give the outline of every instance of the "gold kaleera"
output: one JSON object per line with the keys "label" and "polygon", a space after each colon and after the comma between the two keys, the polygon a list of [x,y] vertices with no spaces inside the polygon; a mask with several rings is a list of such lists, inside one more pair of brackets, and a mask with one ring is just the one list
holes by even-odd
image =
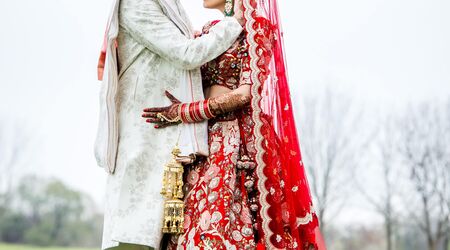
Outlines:
{"label": "gold kaleera", "polygon": [[178,142],[172,150],[172,159],[166,164],[164,169],[163,184],[161,194],[166,198],[164,206],[164,218],[162,232],[165,233],[180,234],[184,232],[183,223],[184,225],[184,201],[182,200],[183,196],[183,175],[184,169],[182,164],[176,160],[176,159],[182,151],[178,148]]}

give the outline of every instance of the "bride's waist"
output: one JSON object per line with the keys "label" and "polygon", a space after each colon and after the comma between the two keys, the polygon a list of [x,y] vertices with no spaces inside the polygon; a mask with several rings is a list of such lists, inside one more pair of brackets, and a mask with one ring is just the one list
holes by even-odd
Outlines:
{"label": "bride's waist", "polygon": [[232,90],[226,87],[219,85],[212,85],[204,90],[205,94],[205,97],[208,98],[216,97],[227,93],[231,92]]}

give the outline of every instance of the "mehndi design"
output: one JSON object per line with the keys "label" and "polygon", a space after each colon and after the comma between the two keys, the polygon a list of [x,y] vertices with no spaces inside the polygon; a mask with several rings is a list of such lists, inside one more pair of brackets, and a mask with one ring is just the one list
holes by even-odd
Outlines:
{"label": "mehndi design", "polygon": [[250,103],[251,97],[240,93],[231,92],[218,96],[195,102],[187,103],[182,103],[166,90],[165,94],[173,103],[169,106],[164,107],[148,108],[144,109],[144,113],[141,117],[148,118],[145,122],[156,123],[155,128],[162,128],[167,126],[182,123],[192,123],[210,119],[216,116],[230,112],[244,107]]}

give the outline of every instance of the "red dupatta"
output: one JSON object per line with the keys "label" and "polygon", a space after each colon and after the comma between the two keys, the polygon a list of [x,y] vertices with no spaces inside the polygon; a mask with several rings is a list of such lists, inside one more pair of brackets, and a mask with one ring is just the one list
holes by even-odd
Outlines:
{"label": "red dupatta", "polygon": [[326,248],[320,233],[317,216],[314,210],[308,183],[303,164],[300,149],[294,118],[288,83],[286,66],[283,47],[283,37],[277,4],[276,0],[243,0],[243,5],[245,19],[246,39],[249,49],[251,73],[250,78],[252,82],[251,95],[252,118],[255,125],[253,129],[256,143],[257,182],[259,206],[258,221],[259,249],[308,249],[311,245],[320,250],[325,250]]}

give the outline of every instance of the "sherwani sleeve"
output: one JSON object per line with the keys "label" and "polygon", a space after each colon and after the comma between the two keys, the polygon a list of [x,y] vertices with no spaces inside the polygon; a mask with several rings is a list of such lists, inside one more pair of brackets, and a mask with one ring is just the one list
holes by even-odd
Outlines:
{"label": "sherwani sleeve", "polygon": [[144,46],[172,63],[176,66],[188,70],[197,68],[220,55],[230,47],[242,31],[242,27],[234,17],[226,17],[212,28],[208,34],[200,37],[191,39],[182,34],[178,28],[166,15],[157,1],[153,0],[122,0],[119,16],[119,23],[131,36]]}

